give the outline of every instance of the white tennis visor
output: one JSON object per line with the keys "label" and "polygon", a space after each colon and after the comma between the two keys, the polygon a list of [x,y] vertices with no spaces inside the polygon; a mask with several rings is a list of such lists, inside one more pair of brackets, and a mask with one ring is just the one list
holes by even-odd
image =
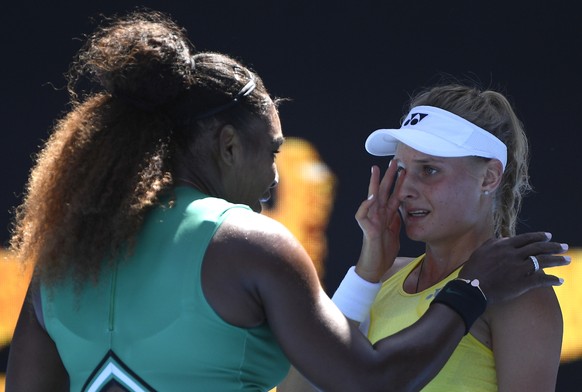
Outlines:
{"label": "white tennis visor", "polygon": [[504,143],[492,134],[459,116],[440,108],[429,106],[417,106],[411,110],[399,129],[378,129],[370,134],[365,143],[365,148],[370,154],[378,156],[389,156],[395,154],[398,142],[403,143],[416,150],[426,154],[441,157],[453,157],[474,156],[497,159],[501,162],[504,170],[507,162],[507,148]]}

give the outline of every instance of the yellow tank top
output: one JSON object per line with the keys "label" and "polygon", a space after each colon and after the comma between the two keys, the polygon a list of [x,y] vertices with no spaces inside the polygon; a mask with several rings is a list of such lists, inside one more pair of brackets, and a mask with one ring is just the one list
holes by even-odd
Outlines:
{"label": "yellow tank top", "polygon": [[[421,255],[399,271],[384,283],[371,309],[368,337],[373,344],[384,337],[392,335],[413,324],[426,312],[433,298],[447,282],[457,277],[460,269],[456,270],[442,281],[425,290],[415,294],[406,293],[403,288],[404,281],[411,272],[422,260],[425,255]],[[441,371],[422,391],[429,392],[444,392],[467,391],[475,392],[484,391],[498,391],[494,359],[492,351],[469,333],[461,341],[449,360]]]}

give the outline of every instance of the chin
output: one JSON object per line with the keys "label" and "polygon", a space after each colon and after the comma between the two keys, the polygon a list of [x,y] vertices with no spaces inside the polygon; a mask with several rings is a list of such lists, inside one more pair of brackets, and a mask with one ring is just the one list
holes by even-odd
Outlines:
{"label": "chin", "polygon": [[254,212],[261,213],[263,208],[262,205],[262,203],[258,202],[254,203],[256,204],[249,205]]}
{"label": "chin", "polygon": [[406,234],[409,239],[413,241],[424,242],[426,242],[426,237],[423,232],[412,230],[408,228],[406,228]]}

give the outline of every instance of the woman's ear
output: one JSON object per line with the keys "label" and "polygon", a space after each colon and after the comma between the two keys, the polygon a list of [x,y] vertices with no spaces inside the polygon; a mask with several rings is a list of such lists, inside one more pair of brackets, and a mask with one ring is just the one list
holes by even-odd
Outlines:
{"label": "woman's ear", "polygon": [[240,151],[240,139],[237,132],[235,127],[229,124],[228,124],[221,127],[218,131],[218,158],[223,166],[224,165],[231,166],[235,164],[237,158]]}
{"label": "woman's ear", "polygon": [[496,159],[490,159],[487,163],[485,174],[482,185],[482,192],[492,193],[500,186],[503,174],[503,169],[502,165],[500,161]]}

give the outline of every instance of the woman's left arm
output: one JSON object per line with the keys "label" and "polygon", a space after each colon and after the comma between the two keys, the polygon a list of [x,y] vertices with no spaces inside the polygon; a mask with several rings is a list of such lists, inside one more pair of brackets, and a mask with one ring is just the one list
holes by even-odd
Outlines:
{"label": "woman's left arm", "polygon": [[491,326],[493,353],[495,358],[499,391],[555,391],[558,370],[560,359],[563,329],[563,322],[561,310],[556,296],[552,288],[541,288],[532,291],[511,301],[491,307]]}

